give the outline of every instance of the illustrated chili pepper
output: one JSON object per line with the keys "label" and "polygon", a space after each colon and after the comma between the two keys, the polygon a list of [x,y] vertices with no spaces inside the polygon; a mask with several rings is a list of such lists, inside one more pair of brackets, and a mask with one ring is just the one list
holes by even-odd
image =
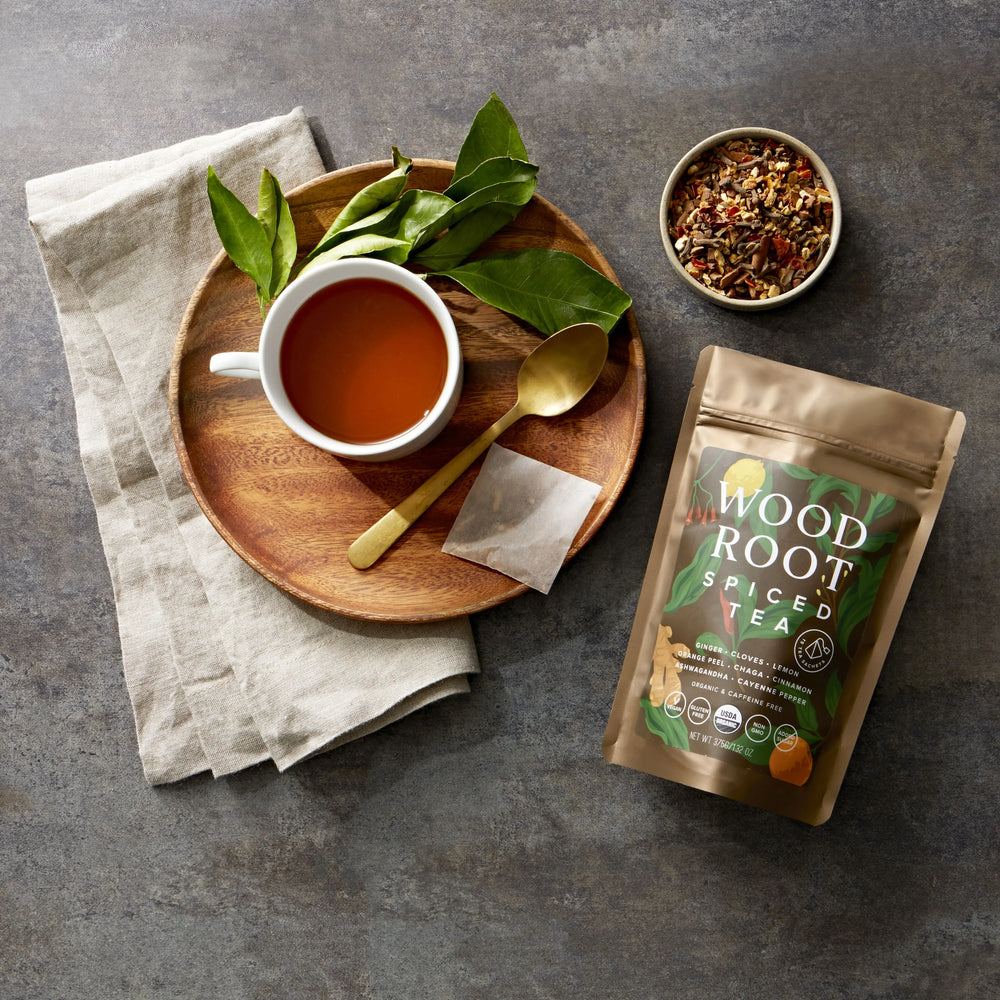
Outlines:
{"label": "illustrated chili pepper", "polygon": [[732,605],[726,598],[720,588],[719,593],[723,614],[723,623],[727,633],[730,635],[734,635],[735,625],[733,617]]}

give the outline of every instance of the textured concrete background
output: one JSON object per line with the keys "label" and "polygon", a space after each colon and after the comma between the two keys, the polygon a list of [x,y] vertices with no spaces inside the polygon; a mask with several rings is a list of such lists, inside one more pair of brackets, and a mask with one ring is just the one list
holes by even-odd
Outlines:
{"label": "textured concrete background", "polygon": [[[996,996],[1000,979],[998,577],[996,515],[998,415],[998,7],[989,1],[768,0],[740,6],[689,0],[411,2],[4,0],[1,39],[0,448],[0,996],[7,998],[260,998],[729,997],[956,998]],[[494,90],[507,102],[541,171],[539,191],[574,218],[603,251],[633,297],[650,365],[647,429],[633,478],[614,514],[546,597],[529,594],[474,620],[483,669],[470,696],[434,706],[378,734],[278,775],[271,768],[151,790],[142,780],[121,668],[111,589],[77,449],[72,398],[52,302],[25,217],[25,180],[306,107],[330,169],[386,157],[393,142],[411,156],[454,157],[475,111]],[[817,830],[602,762],[600,748],[695,357],[711,342],[877,384],[965,410],[970,421],[960,460],[831,821]],[[707,134],[738,124],[770,124],[812,144],[836,174],[847,218],[840,253],[816,292],[783,309],[751,318],[695,300],[667,270],[656,225],[658,198],[673,160]]]}

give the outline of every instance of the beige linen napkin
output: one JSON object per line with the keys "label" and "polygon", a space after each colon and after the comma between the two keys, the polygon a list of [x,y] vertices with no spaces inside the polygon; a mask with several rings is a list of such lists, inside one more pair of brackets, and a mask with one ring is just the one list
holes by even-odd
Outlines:
{"label": "beige linen napkin", "polygon": [[268,167],[287,191],[322,173],[324,169],[302,108],[286,115],[117,161],[101,163],[30,181],[26,186],[28,212],[57,309],[74,394],[81,453],[114,589],[126,682],[132,702],[142,767],[150,783],[170,782],[208,769],[218,777],[270,758],[281,771],[303,758],[375,730],[441,697],[468,691],[468,674],[479,670],[468,619],[425,625],[399,625],[361,622],[330,615],[290,598],[250,569],[216,533],[197,505],[181,473],[171,435],[167,391],[174,342],[188,299],[219,249],[204,184],[209,163],[246,204],[254,205],[261,168]]}

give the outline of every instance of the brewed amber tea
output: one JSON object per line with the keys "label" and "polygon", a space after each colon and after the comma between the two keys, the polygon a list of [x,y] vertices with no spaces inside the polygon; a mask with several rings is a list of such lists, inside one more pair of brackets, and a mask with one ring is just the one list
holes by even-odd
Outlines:
{"label": "brewed amber tea", "polygon": [[280,352],[280,375],[290,403],[305,421],[328,436],[347,443],[366,444],[395,437],[417,424],[434,406],[444,386],[447,369],[447,351],[444,334],[429,308],[408,290],[378,279],[358,278],[335,283],[314,294],[295,313],[285,333]]}

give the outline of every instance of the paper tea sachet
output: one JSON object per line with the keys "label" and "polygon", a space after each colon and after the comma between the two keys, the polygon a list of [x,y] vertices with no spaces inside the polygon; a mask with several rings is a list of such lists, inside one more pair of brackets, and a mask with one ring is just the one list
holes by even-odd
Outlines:
{"label": "paper tea sachet", "polygon": [[606,759],[816,825],[830,815],[896,625],[936,515],[965,424],[962,413],[892,392],[712,346],[700,355],[603,748]]}
{"label": "paper tea sachet", "polygon": [[602,486],[494,444],[490,449],[443,547],[443,551],[492,568],[543,593],[548,593],[573,541],[600,492]]}

